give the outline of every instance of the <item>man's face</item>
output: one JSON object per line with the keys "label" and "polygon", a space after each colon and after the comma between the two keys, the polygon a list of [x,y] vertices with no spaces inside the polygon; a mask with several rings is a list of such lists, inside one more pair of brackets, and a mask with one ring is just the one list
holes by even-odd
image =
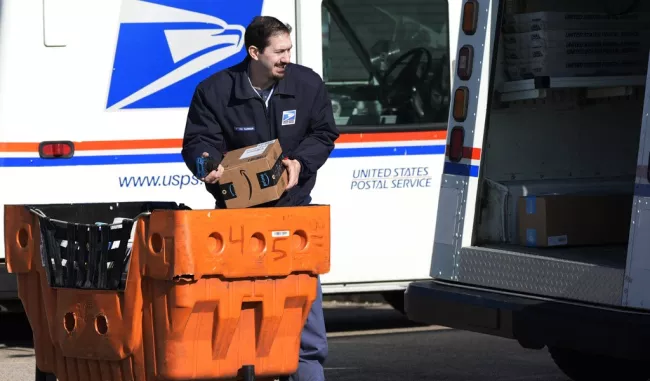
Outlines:
{"label": "man's face", "polygon": [[257,61],[267,70],[269,77],[278,80],[284,77],[286,64],[290,63],[292,44],[289,34],[283,33],[271,36],[268,41],[268,46],[263,51],[258,53],[257,57]]}

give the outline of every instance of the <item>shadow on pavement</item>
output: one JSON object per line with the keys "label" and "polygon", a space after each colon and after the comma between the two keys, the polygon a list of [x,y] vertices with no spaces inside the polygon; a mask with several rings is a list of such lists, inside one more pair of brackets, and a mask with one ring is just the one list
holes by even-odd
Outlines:
{"label": "shadow on pavement", "polygon": [[26,358],[33,357],[33,341],[31,328],[25,314],[23,313],[12,313],[8,314],[0,314],[0,357],[9,358]]}
{"label": "shadow on pavement", "polygon": [[391,307],[384,304],[375,304],[365,305],[351,304],[325,303],[324,310],[327,333],[392,329],[419,327],[425,326],[408,320],[406,316]]}
{"label": "shadow on pavement", "polygon": [[[408,320],[403,314],[384,304],[357,304],[329,302],[324,304],[324,310],[327,329],[328,333],[407,328],[423,326]],[[0,314],[0,351],[12,350],[22,348],[33,348],[33,341],[31,328],[25,314],[18,313],[14,314]],[[15,353],[11,357],[20,357],[21,353]],[[25,352],[25,356],[32,355]]]}

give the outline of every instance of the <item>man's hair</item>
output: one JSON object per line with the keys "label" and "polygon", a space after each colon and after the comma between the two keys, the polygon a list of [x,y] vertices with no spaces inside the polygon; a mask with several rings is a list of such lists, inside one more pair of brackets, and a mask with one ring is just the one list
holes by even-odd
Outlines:
{"label": "man's hair", "polygon": [[271,16],[256,16],[248,26],[247,26],[244,37],[246,50],[253,46],[257,47],[261,53],[268,45],[269,38],[275,35],[282,34],[290,34],[292,29],[288,24],[285,24],[276,18]]}

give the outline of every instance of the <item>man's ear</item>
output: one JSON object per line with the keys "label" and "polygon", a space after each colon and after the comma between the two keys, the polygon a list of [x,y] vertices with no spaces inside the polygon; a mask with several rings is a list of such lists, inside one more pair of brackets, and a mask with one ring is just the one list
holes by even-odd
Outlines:
{"label": "man's ear", "polygon": [[257,47],[253,46],[250,46],[248,50],[249,55],[252,59],[257,60],[258,60],[259,55],[259,51]]}

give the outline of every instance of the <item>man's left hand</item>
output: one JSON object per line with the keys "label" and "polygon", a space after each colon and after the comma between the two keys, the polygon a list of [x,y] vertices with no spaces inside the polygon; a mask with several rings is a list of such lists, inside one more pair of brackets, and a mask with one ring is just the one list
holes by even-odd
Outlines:
{"label": "man's left hand", "polygon": [[299,161],[295,160],[288,159],[284,159],[282,162],[287,169],[288,175],[288,186],[286,187],[287,191],[297,185],[299,176],[301,169],[301,165]]}

